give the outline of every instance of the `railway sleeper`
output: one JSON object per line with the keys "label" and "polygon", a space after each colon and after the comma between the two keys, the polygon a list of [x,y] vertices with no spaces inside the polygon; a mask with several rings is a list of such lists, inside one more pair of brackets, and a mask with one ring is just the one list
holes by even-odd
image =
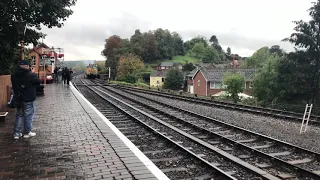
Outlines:
{"label": "railway sleeper", "polygon": [[168,149],[161,150],[151,151],[145,151],[142,153],[147,154],[155,154],[160,153],[173,151],[174,150],[170,148]]}
{"label": "railway sleeper", "polygon": [[184,156],[176,156],[178,157],[166,158],[153,159],[149,159],[153,162],[165,162],[176,161],[187,158]]}
{"label": "railway sleeper", "polygon": [[283,152],[269,153],[268,155],[273,157],[280,156],[284,156],[289,155],[293,152],[288,151],[284,151]]}
{"label": "railway sleeper", "polygon": [[242,143],[248,143],[257,141],[257,139],[255,138],[251,139],[238,140],[235,142]]}
{"label": "railway sleeper", "polygon": [[272,147],[274,144],[264,144],[266,145],[253,146],[250,148],[257,149],[263,149]]}

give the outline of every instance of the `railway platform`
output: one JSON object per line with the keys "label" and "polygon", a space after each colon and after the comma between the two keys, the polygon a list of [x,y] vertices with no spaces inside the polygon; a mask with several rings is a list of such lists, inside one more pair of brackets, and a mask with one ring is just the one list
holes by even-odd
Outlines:
{"label": "railway platform", "polygon": [[0,180],[11,179],[146,179],[150,180],[155,179],[168,179],[161,171],[109,121],[72,86],[65,86],[59,83],[47,85],[44,89],[45,96],[37,97],[35,103],[36,109],[33,124],[33,131],[38,134],[34,137],[26,139],[21,138],[18,140],[13,140],[13,129],[15,110],[11,109],[7,118],[5,124],[0,124]]}

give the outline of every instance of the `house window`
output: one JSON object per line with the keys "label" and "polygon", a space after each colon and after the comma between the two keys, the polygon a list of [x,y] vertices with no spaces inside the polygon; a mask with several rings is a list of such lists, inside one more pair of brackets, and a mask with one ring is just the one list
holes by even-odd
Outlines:
{"label": "house window", "polygon": [[165,80],[165,78],[162,78],[162,82],[166,81]]}
{"label": "house window", "polygon": [[36,56],[31,56],[31,64],[32,66],[36,66]]}
{"label": "house window", "polygon": [[222,87],[222,86],[221,82],[210,82],[210,89],[221,89]]}
{"label": "house window", "polygon": [[161,66],[161,69],[165,69],[165,67],[163,66]]}
{"label": "house window", "polygon": [[43,66],[44,58],[43,56],[40,60],[39,58],[39,62],[40,66]]}
{"label": "house window", "polygon": [[200,86],[200,80],[198,80],[198,86]]}

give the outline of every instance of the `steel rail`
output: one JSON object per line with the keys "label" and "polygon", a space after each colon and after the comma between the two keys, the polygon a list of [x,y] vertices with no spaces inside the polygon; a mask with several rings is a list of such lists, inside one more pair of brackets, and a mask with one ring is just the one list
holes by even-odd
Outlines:
{"label": "steel rail", "polygon": [[[162,111],[147,104],[145,104],[132,98],[126,96],[117,91],[112,91],[114,90],[106,89],[121,96],[127,98],[136,103],[152,109],[153,111],[157,111],[176,120],[183,122],[199,129],[213,135],[218,137],[243,148],[245,148],[250,151],[270,159],[276,163],[274,164],[284,165],[289,167],[294,170],[296,169],[299,175],[306,176],[313,178],[320,179],[319,175],[312,172],[299,167],[288,163],[284,161],[279,158],[271,156],[266,153],[250,147],[242,143],[236,141],[214,132],[207,129],[203,128],[198,125],[188,122],[180,118],[178,118],[164,111]],[[140,95],[135,94],[134,95],[161,105],[169,107],[178,111],[187,113],[206,120],[213,121],[228,127],[230,129],[236,129],[246,133],[244,134],[249,134],[258,137],[255,139],[262,139],[272,141],[280,145],[288,147],[293,149],[297,152],[305,153],[316,156],[315,159],[320,159],[320,154],[308,150],[276,139],[244,129],[239,127],[210,118],[193,112],[172,106]],[[132,94],[132,93],[125,89],[125,92]]]}
{"label": "steel rail", "polygon": [[[229,109],[243,111],[256,114],[261,114],[266,116],[270,116],[284,119],[293,120],[296,122],[298,121],[302,121],[303,114],[289,111],[285,111],[276,109],[267,108],[251,106],[219,101],[206,99],[197,97],[193,97],[184,95],[181,95],[164,92],[160,92],[152,90],[139,89],[137,88],[121,85],[114,85],[112,86],[119,87],[129,89],[133,91],[141,92],[153,95],[170,98],[197,103],[207,105],[219,107]],[[311,117],[310,124],[320,125],[320,116],[312,115],[311,114],[310,119]]]}
{"label": "steel rail", "polygon": [[[261,176],[264,179],[278,179],[278,178],[254,166],[253,166],[234,156],[229,154],[226,152],[211,145],[212,144],[207,143],[202,140],[195,137],[167,123],[166,123],[150,114],[143,111],[113,96],[106,92],[99,89],[98,90],[96,86],[92,86],[92,88],[99,91],[116,100],[137,111],[155,121],[176,132],[205,147],[212,150],[214,152],[227,159],[231,162],[236,164],[240,167],[247,169],[247,170],[252,172],[257,175]],[[197,158],[204,159],[200,157],[199,157]]]}
{"label": "steel rail", "polygon": [[[132,115],[120,106],[111,101],[100,93],[93,87],[95,86],[88,86],[81,80],[85,86],[91,90],[103,99],[111,104],[119,110],[143,125],[145,127],[151,131],[152,132],[156,134],[180,149],[181,150],[187,152],[187,154],[190,154],[193,158],[197,159],[201,162],[212,168],[215,172],[219,174],[225,179],[237,180],[233,177],[220,169],[196,154],[192,152],[178,143],[172,140],[168,137],[163,134],[136,117]],[[121,103],[126,105],[131,108],[145,115],[152,117],[152,116],[142,111],[141,111],[134,107],[111,95],[107,95],[110,97]]]}

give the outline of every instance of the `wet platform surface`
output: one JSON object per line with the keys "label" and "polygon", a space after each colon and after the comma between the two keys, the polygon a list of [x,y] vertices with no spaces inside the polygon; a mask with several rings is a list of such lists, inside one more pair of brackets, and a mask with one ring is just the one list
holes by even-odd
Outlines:
{"label": "wet platform surface", "polygon": [[52,84],[45,87],[45,96],[39,96],[35,102],[36,108],[35,118],[33,124],[33,131],[37,133],[37,136],[32,138],[15,140],[13,139],[14,109],[10,109],[5,124],[0,124],[0,180],[9,179],[149,179],[166,179],[159,169],[152,169],[148,165],[143,159],[138,157],[127,144],[121,140],[99,116],[73,91],[71,87],[60,84]]}

